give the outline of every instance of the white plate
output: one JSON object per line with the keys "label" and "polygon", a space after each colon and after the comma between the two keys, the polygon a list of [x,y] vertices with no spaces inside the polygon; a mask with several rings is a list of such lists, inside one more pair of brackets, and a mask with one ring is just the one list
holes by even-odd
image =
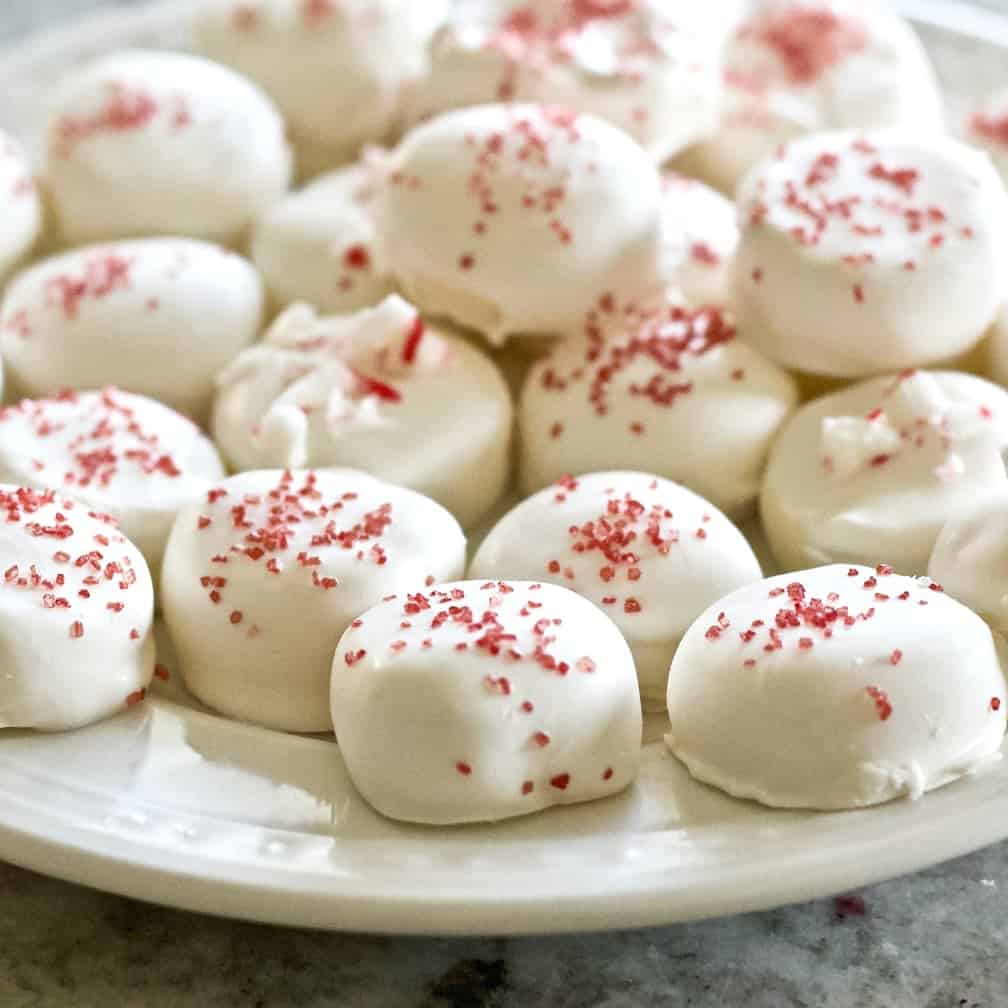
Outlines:
{"label": "white plate", "polygon": [[[125,895],[216,914],[322,928],[433,934],[546,932],[656,924],[755,909],[829,894],[925,867],[1008,836],[1008,761],[914,803],[904,802],[852,814],[779,813],[728,798],[693,782],[660,745],[661,719],[649,723],[644,772],[638,785],[626,796],[495,826],[456,829],[410,828],[382,820],[355,795],[332,739],[291,736],[233,723],[202,710],[169,685],[144,707],[77,733],[49,736],[13,731],[0,736],[0,856],[23,866]],[[182,44],[185,4],[173,3],[104,14],[24,45],[0,60],[0,122],[24,134],[38,115],[40,99],[67,67],[118,46]],[[1003,54],[991,42],[1008,43],[1008,23],[993,16],[977,21],[979,42],[938,27],[925,34],[959,100],[995,81]],[[944,6],[913,0],[914,11],[942,15]]]}

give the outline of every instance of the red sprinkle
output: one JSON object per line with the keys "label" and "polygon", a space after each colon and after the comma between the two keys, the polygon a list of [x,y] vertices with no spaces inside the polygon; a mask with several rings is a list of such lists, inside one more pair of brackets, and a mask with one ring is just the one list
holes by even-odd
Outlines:
{"label": "red sprinkle", "polygon": [[879,688],[874,686],[867,686],[865,690],[869,697],[873,700],[879,720],[884,721],[888,720],[892,714],[893,708],[887,694]]}

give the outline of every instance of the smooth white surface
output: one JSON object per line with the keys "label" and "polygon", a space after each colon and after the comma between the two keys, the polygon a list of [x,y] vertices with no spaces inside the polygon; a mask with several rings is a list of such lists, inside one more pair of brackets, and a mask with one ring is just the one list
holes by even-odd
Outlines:
{"label": "smooth white surface", "polygon": [[[662,719],[651,720],[641,781],[628,795],[578,809],[559,810],[502,826],[447,830],[407,829],[378,818],[350,789],[332,740],[285,735],[232,723],[177,703],[182,694],[170,692],[118,718],[71,735],[39,736],[17,731],[0,736],[0,856],[27,867],[127,895],[208,912],[296,925],[392,932],[459,934],[579,930],[655,924],[757,909],[861,886],[968,852],[1008,835],[1008,764],[936,792],[919,804],[897,803],[866,812],[813,815],[763,810],[692,783],[660,743]],[[34,90],[47,85],[71,62],[123,43],[167,44],[183,37],[184,4],[169,2],[133,12],[107,12],[4,56],[1,118],[7,125],[31,122]]]}
{"label": "smooth white surface", "polygon": [[53,95],[48,127],[45,180],[62,236],[71,244],[121,237],[172,233],[221,242],[239,241],[257,215],[287,192],[292,172],[292,158],[279,112],[256,86],[223,66],[193,56],[138,49],[124,50],[95,61],[66,79]]}
{"label": "smooth white surface", "polygon": [[495,822],[616,795],[634,783],[639,770],[642,735],[641,701],[632,653],[615,623],[590,601],[562,586],[536,581],[475,578],[388,597],[353,621],[339,642],[332,665],[331,696],[332,724],[351,780],[373,808],[392,819],[431,825]]}
{"label": "smooth white surface", "polygon": [[380,253],[408,296],[428,315],[442,316],[482,333],[491,344],[500,345],[514,335],[551,336],[578,328],[586,309],[603,291],[620,291],[624,297],[644,297],[661,291],[661,186],[659,174],[643,151],[628,135],[598,118],[540,106],[496,104],[456,110],[416,127],[384,161],[385,178],[376,204]]}
{"label": "smooth white surface", "polygon": [[1005,735],[1005,681],[994,635],[984,621],[926,577],[901,577],[886,565],[855,567],[841,564],[785,574],[739,589],[708,608],[687,631],[669,672],[668,707],[672,727],[665,742],[696,778],[736,796],[783,808],[838,809],[874,806],[898,798],[922,799],[925,793],[976,772],[998,755]]}
{"label": "smooth white surface", "polygon": [[1004,297],[1004,263],[1008,256],[1008,200],[1001,179],[986,155],[956,140],[899,129],[819,133],[791,143],[749,173],[739,188],[740,239],[734,270],[735,304],[748,325],[750,342],[773,361],[813,374],[850,379],[937,363],[968,351],[982,339]]}
{"label": "smooth white surface", "polygon": [[247,260],[218,246],[188,239],[167,237],[132,240],[78,248],[41,260],[13,277],[0,304],[0,343],[13,385],[23,396],[52,396],[67,388],[99,389],[111,384],[155,399],[200,420],[207,416],[215,389],[214,377],[259,336],[265,301],[261,277]]}

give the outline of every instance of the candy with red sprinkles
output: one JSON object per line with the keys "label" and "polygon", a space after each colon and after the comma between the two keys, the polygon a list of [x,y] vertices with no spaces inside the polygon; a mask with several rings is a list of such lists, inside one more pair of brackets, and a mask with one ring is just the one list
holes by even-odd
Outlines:
{"label": "candy with red sprinkles", "polygon": [[911,133],[880,129],[862,133],[851,131],[815,133],[789,143],[780,157],[768,159],[747,177],[738,194],[742,233],[735,268],[740,277],[761,270],[764,282],[740,284],[738,310],[752,325],[754,346],[773,360],[804,372],[836,378],[854,379],[953,358],[978,343],[999,303],[999,264],[1008,252],[1002,230],[1008,223],[1008,199],[994,170],[975,150],[936,131]]}
{"label": "candy with red sprinkles", "polygon": [[[47,127],[46,176],[67,242],[74,246],[128,234],[186,234],[230,245],[263,211],[284,194],[291,180],[292,160],[279,111],[261,90],[223,64],[192,55],[139,49],[112,53],[73,69],[56,95]],[[219,170],[236,148],[242,150],[242,185],[229,187]],[[161,164],[186,165],[187,171],[124,171],[123,164],[143,164],[146,158]]]}
{"label": "candy with red sprinkles", "polygon": [[[704,606],[729,591],[761,577],[758,562],[742,536],[709,502],[681,487],[645,473],[601,472],[573,479],[567,477],[523,502],[493,528],[474,557],[469,573],[476,578],[502,572],[515,577],[546,576],[601,605],[623,631],[635,655],[641,685],[648,708],[661,706],[667,670],[681,635]],[[593,667],[578,661],[571,663],[576,671]],[[530,620],[535,614],[531,598],[526,602]]]}
{"label": "candy with red sprinkles", "polygon": [[[348,470],[263,470],[232,477],[193,503],[177,523],[164,560],[162,607],[179,655],[179,668],[188,689],[211,707],[233,716],[283,730],[324,731],[331,722],[326,688],[334,662],[344,674],[356,674],[371,651],[362,641],[368,627],[360,614],[383,598],[393,599],[431,571],[438,581],[458,576],[464,565],[464,536],[456,521],[435,502],[418,494]],[[383,659],[397,664],[422,651],[421,639],[412,642],[411,632],[427,635],[428,625],[405,614],[401,603],[396,632],[380,647]],[[506,699],[510,686],[507,675],[494,670],[493,692]],[[409,611],[422,612],[422,593],[410,593]],[[352,638],[337,651],[337,643],[345,630]],[[201,529],[199,517],[210,519]]]}
{"label": "candy with red sprinkles", "polygon": [[825,563],[864,557],[872,568],[861,580],[885,602],[901,595],[886,583],[893,572],[910,573],[926,570],[939,532],[943,524],[969,512],[974,500],[996,493],[1006,482],[995,461],[1008,445],[1008,393],[989,382],[964,372],[911,370],[899,374],[870,379],[807,403],[789,420],[771,451],[763,486],[761,509],[771,550],[784,569],[802,567],[811,556]]}
{"label": "candy with red sprinkles", "polygon": [[[718,307],[689,308],[674,302],[661,306],[620,303],[610,315],[597,304],[583,319],[579,333],[561,342],[533,367],[524,389],[520,410],[523,484],[534,488],[556,480],[563,472],[590,472],[618,469],[656,473],[704,494],[718,507],[736,514],[758,493],[757,480],[738,477],[740,467],[759,471],[768,444],[798,399],[792,379],[736,338],[735,318]],[[767,406],[741,424],[726,424],[716,419],[731,414],[741,416],[754,396]],[[668,451],[668,445],[697,445],[687,450]],[[714,440],[705,433],[717,422],[719,434]],[[706,535],[704,531],[683,528],[684,534]]]}
{"label": "candy with red sprinkles", "polygon": [[[422,823],[480,822],[524,815],[562,801],[586,801],[613,793],[635,777],[641,730],[640,698],[632,658],[618,630],[595,606],[566,589],[538,582],[534,584],[493,579],[441,584],[406,593],[370,608],[338,645],[331,685],[332,719],[346,767],[362,795],[387,817]],[[405,781],[399,758],[381,739],[408,737],[413,771]],[[456,788],[458,775],[473,778],[462,793]],[[397,641],[405,645],[390,659],[389,646]]]}
{"label": "candy with red sprinkles", "polygon": [[[991,696],[999,696],[1000,663],[994,637],[983,619],[945,593],[931,592],[932,579],[901,576],[887,564],[851,567],[841,564],[799,571],[738,590],[706,611],[687,633],[672,662],[667,699],[670,721],[667,745],[696,777],[729,793],[777,807],[805,809],[859,808],[901,797],[915,798],[984,764],[1001,746],[1001,732],[991,730]],[[893,601],[879,606],[874,589],[863,584],[875,578],[885,583]],[[927,600],[927,608],[895,602],[905,592],[908,601]]]}
{"label": "candy with red sprinkles", "polygon": [[[660,288],[662,281],[657,245],[660,226],[660,177],[648,157],[629,137],[602,120],[551,106],[484,104],[433,118],[412,131],[384,165],[389,183],[383,197],[380,223],[389,240],[381,242],[392,270],[409,290],[437,289],[438,293],[425,309],[484,332],[496,343],[515,333],[565,332],[576,325],[586,303],[616,284],[633,294]],[[543,286],[527,265],[528,261],[555,262],[564,282]]]}
{"label": "candy with red sprinkles", "polygon": [[[491,360],[473,345],[423,320],[417,309],[395,294],[352,314],[322,317],[305,304],[294,304],[277,318],[260,343],[243,353],[218,379],[221,389],[214,412],[215,437],[236,468],[347,466],[425,491],[436,485],[440,499],[467,525],[475,524],[499,497],[506,480],[513,408],[507,386]],[[427,446],[465,437],[466,450],[431,453]],[[468,418],[464,429],[458,426],[459,415]]]}
{"label": "candy with red sprinkles", "polygon": [[141,626],[148,635],[153,621],[153,589],[146,563],[135,546],[110,526],[106,516],[56,491],[0,485],[0,629],[4,642],[3,664],[8,673],[0,689],[4,725],[53,731],[75,728],[116,713],[122,707],[122,688],[143,689],[155,672],[151,650],[132,643]]}

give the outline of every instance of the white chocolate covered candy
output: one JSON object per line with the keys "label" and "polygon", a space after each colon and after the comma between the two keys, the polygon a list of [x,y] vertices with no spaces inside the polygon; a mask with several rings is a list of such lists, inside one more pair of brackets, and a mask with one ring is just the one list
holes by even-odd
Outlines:
{"label": "white chocolate covered candy", "polygon": [[346,312],[377,304],[394,289],[393,281],[376,252],[376,224],[374,216],[375,184],[368,166],[362,162],[325,176],[281,200],[262,216],[254,230],[251,256],[263,276],[274,303],[282,307],[298,301],[308,302],[321,312]]}
{"label": "white chocolate covered candy", "polygon": [[966,138],[969,143],[986,151],[991,157],[996,167],[1004,180],[1008,185],[1008,89],[990,96],[968,119],[966,131]]}
{"label": "white chocolate covered candy", "polygon": [[502,820],[552,807],[602,798],[626,789],[634,780],[639,768],[642,725],[639,696],[631,653],[615,625],[587,600],[561,587],[535,582],[489,580],[454,583],[400,593],[362,614],[340,639],[332,670],[332,719],[341,752],[354,784],[370,804],[387,817],[431,825]]}
{"label": "white chocolate covered candy", "polygon": [[655,473],[689,487],[728,513],[737,517],[749,510],[758,493],[769,445],[797,401],[797,388],[790,376],[737,337],[733,318],[717,308],[688,309],[672,303],[656,309],[621,306],[606,297],[583,323],[581,333],[561,342],[531,369],[523,390],[520,409],[522,484],[530,493],[564,476],[620,467]]}
{"label": "white chocolate covered candy", "polygon": [[973,502],[1008,486],[1001,454],[1008,444],[1008,392],[973,375],[951,372],[910,371],[894,377],[872,379],[806,404],[789,420],[772,448],[761,498],[762,518],[773,552],[784,570],[834,562],[888,563],[905,575],[924,573],[937,537],[944,524],[972,509]]}
{"label": "white chocolate covered candy", "polygon": [[628,298],[661,290],[661,199],[659,175],[642,149],[628,135],[596,118],[533,105],[491,105],[451,112],[413,130],[389,158],[379,218],[381,239],[387,263],[409,296],[425,313],[444,316],[484,334],[494,344],[514,334],[557,334],[578,325],[585,312],[603,292],[616,291]]}
{"label": "white chocolate covered candy", "polygon": [[730,194],[752,166],[773,153],[780,144],[823,130],[901,126],[926,133],[941,132],[943,118],[941,94],[925,49],[909,25],[883,2],[868,0],[763,0],[738,27],[725,52],[724,104],[720,129],[687,154],[689,169]]}
{"label": "white chocolate covered candy", "polygon": [[1008,635],[1008,486],[1000,491],[985,497],[978,497],[971,508],[951,519],[940,532],[931,556],[928,571],[929,575],[944,586],[949,594],[979,614],[1003,635]]}
{"label": "white chocolate covered candy", "polygon": [[204,54],[233,68],[253,79],[274,99],[289,124],[303,174],[309,174],[352,159],[363,144],[387,139],[399,121],[405,91],[428,70],[427,42],[445,15],[445,0],[212,0],[201,5],[193,23],[197,45]]}
{"label": "white chocolate covered candy", "polygon": [[320,318],[307,305],[294,306],[278,319],[260,344],[250,349],[220,376],[212,428],[226,457],[236,469],[283,467],[353,467],[435,498],[468,528],[484,516],[504,490],[509,470],[512,404],[504,378],[484,353],[463,339],[451,337],[424,323],[414,308],[393,294],[379,306],[351,315]]}
{"label": "white chocolate covered candy", "polygon": [[263,285],[255,269],[244,259],[217,246],[184,238],[151,238],[81,248],[44,260],[13,278],[0,305],[0,343],[13,385],[21,395],[48,396],[67,388],[96,389],[111,384],[149,396],[197,418],[205,418],[213,397],[215,376],[258,336],[264,309]]}
{"label": "white chocolate covered candy", "polygon": [[154,597],[150,574],[139,550],[121,534],[110,517],[89,511],[88,506],[52,490],[42,491],[10,485],[0,487],[0,634],[3,675],[0,679],[0,727],[58,731],[76,728],[101,719],[141,702],[155,671],[153,627]]}
{"label": "white chocolate covered candy", "polygon": [[761,568],[747,541],[735,526],[708,501],[669,481],[643,473],[605,472],[565,479],[522,502],[497,523],[479,549],[468,571],[471,578],[540,579],[567,587],[598,605],[617,625],[632,649],[645,707],[663,708],[669,666],[683,633],[704,608],[729,592],[762,578]]}
{"label": "white chocolate covered candy", "polygon": [[663,174],[662,219],[665,276],[669,286],[682,294],[687,302],[694,305],[723,305],[729,303],[732,295],[732,267],[739,239],[739,232],[735,204],[719,193],[701,182],[670,172]]}
{"label": "white chocolate covered candy", "polygon": [[0,218],[4,222],[0,234],[0,280],[4,280],[15,266],[22,260],[39,238],[43,227],[43,215],[42,206],[27,155],[20,145],[5,133],[0,132]]}
{"label": "white chocolate covered candy", "polygon": [[967,351],[980,340],[1004,298],[1005,263],[1008,259],[1008,196],[988,157],[954,140],[902,131],[825,133],[792,143],[757,168],[742,185],[739,200],[742,235],[736,261],[735,301],[746,322],[750,341],[771,358],[792,368],[819,375],[853,378],[939,362]]}
{"label": "white chocolate covered candy", "polygon": [[0,481],[42,489],[51,487],[115,518],[123,533],[142,551],[152,571],[156,572],[175,516],[181,507],[203,496],[209,487],[223,478],[225,472],[214,445],[191,421],[152,399],[109,388],[100,392],[66,393],[55,399],[27,400],[0,410]]}
{"label": "white chocolate covered candy", "polygon": [[256,217],[284,194],[291,178],[292,158],[284,136],[284,124],[273,104],[256,86],[223,66],[182,53],[129,50],[106,56],[69,76],[56,97],[48,127],[45,176],[65,241],[74,244],[131,236],[177,234],[227,243],[239,240]]}
{"label": "white chocolate covered candy", "polygon": [[662,0],[462,0],[454,5],[448,23],[433,37],[431,73],[419,84],[413,103],[414,117],[425,118],[457,107],[516,100],[572,109],[608,120],[633,136],[658,164],[716,130],[722,93],[719,37],[688,4],[670,4]]}
{"label": "white chocolate covered candy", "polygon": [[915,798],[996,760],[1005,731],[1006,687],[993,635],[978,616],[945,594],[930,579],[898,576],[888,567],[849,567],[843,564],[783,575],[743,588],[712,606],[687,632],[670,670],[668,700],[671,723],[667,744],[696,778],[734,795],[773,806],[827,810],[871,806],[901,797]]}
{"label": "white chocolate covered candy", "polygon": [[228,716],[282,730],[312,732],[330,730],[329,681],[334,650],[343,632],[358,615],[388,595],[460,576],[465,564],[465,537],[453,517],[428,498],[349,470],[324,472],[263,470],[234,476],[179,513],[166,550],[161,578],[161,602],[185,684],[198,699]]}

